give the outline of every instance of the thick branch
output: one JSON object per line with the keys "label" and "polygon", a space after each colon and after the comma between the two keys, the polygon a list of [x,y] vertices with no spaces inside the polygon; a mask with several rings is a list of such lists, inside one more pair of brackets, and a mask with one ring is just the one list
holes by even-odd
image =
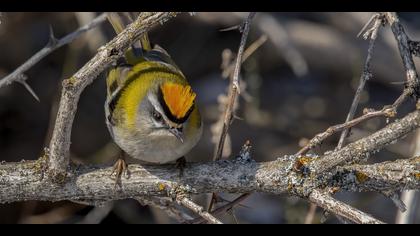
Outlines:
{"label": "thick branch", "polygon": [[371,191],[379,192],[396,191],[400,191],[408,189],[420,189],[420,157],[416,157],[409,159],[402,159],[390,162],[386,162],[369,165],[359,165],[359,164],[342,167],[337,168],[337,172],[329,181],[329,186],[339,187],[344,190],[353,191],[362,191],[366,192]]}
{"label": "thick branch", "polygon": [[86,86],[90,84],[99,74],[119,58],[128,47],[141,35],[155,25],[166,21],[177,14],[174,13],[141,13],[137,19],[105,46],[100,48],[96,55],[72,77],[63,81],[63,89],[58,112],[52,137],[50,144],[50,168],[52,176],[61,179],[65,176],[66,171],[69,161],[69,154],[71,131],[72,126],[77,107],[78,100],[80,95]]}
{"label": "thick branch", "polygon": [[[222,160],[215,162],[189,164],[185,170],[183,177],[179,178],[179,171],[171,165],[151,166],[129,165],[131,175],[129,179],[122,178],[121,189],[115,189],[115,181],[109,177],[112,168],[101,166],[71,166],[66,181],[61,185],[51,184],[50,178],[44,177],[44,168],[49,162],[44,158],[35,162],[31,161],[18,163],[0,164],[0,202],[7,202],[29,200],[43,200],[56,201],[60,200],[97,201],[105,201],[143,196],[167,196],[178,195],[180,191],[189,194],[194,194],[216,192],[244,193],[255,192],[263,192],[277,194],[288,192],[296,192],[292,188],[299,188],[299,180],[293,179],[298,177],[291,174],[295,158],[292,156],[279,159],[271,162],[257,163],[249,159],[245,161],[241,158],[232,161]],[[420,126],[420,111],[415,111],[404,118],[391,124],[379,131],[344,148],[326,155],[320,161],[314,160],[310,167],[322,170],[329,166],[333,166],[347,160],[363,158],[370,153],[397,139]],[[380,175],[389,176],[388,172],[378,169]],[[420,181],[417,173],[410,181]],[[407,186],[410,187],[419,187],[418,183]],[[294,182],[295,186],[289,184]],[[312,192],[309,188],[307,192]]]}

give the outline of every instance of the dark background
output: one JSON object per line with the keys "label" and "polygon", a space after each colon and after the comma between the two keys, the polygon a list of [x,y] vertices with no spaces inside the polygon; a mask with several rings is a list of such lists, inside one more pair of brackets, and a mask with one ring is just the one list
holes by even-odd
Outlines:
{"label": "dark background", "polygon": [[[331,126],[344,121],[358,83],[367,51],[368,42],[355,36],[373,13],[259,13],[251,26],[248,46],[268,31],[268,40],[243,64],[242,77],[244,86],[237,113],[241,120],[235,120],[230,130],[232,155],[236,154],[247,139],[252,142],[254,159],[261,161],[273,160],[283,155],[297,153],[300,143]],[[70,76],[83,66],[95,53],[96,49],[111,39],[114,35],[109,23],[105,23],[76,40],[52,53],[27,72],[28,83],[40,98],[39,103],[18,82],[0,90],[0,161],[34,160],[38,158],[48,144],[56,115],[62,80]],[[204,119],[205,127],[203,138],[187,157],[188,161],[210,161],[213,154],[214,146],[210,127],[220,116],[218,100],[226,90],[229,81],[221,77],[222,52],[226,49],[237,52],[241,34],[236,30],[223,32],[219,30],[241,23],[245,13],[197,13],[193,16],[183,14],[150,32],[151,40],[166,49],[186,75],[198,95],[198,103]],[[0,78],[4,77],[48,43],[50,25],[58,39],[87,23],[97,13],[0,13]],[[104,122],[104,104],[106,92],[104,74],[83,92],[73,127],[71,153],[72,161],[87,163],[112,163],[118,150],[112,142]],[[402,90],[402,85],[394,82],[404,81],[405,75],[394,38],[388,27],[381,27],[373,58],[373,79],[368,82],[357,115],[364,107],[379,108],[394,101]],[[285,195],[277,196],[262,194],[254,194],[233,211],[238,223],[303,223],[309,204],[305,201]],[[92,208],[69,202],[34,202],[30,201],[0,205],[0,223],[79,223]],[[173,222],[160,211],[139,204],[133,200],[117,201],[112,210],[102,223],[164,223]],[[390,200],[377,193],[343,193],[336,194],[338,198],[389,223],[395,222],[397,210]],[[369,162],[374,162],[411,157],[414,151],[414,134],[375,155]],[[383,127],[387,121],[383,118],[375,118],[354,128],[348,140],[355,140]],[[404,13],[399,15],[411,39],[420,39],[420,18],[418,13]],[[337,134],[314,150],[319,154],[334,148],[338,140]],[[413,108],[412,102],[403,105],[397,117],[402,116]],[[234,217],[228,214],[222,219],[226,222],[235,222]],[[318,209],[314,222],[319,224],[322,212]],[[326,223],[338,223],[337,218],[330,216]],[[420,214],[416,213],[415,222],[420,223]],[[222,195],[228,199],[233,199],[236,195]],[[196,201],[204,203],[204,197],[198,197]]]}

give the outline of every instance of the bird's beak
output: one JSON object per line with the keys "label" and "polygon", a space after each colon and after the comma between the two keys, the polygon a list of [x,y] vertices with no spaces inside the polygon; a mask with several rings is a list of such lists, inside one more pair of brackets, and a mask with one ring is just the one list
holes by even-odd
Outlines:
{"label": "bird's beak", "polygon": [[182,129],[172,128],[170,128],[169,131],[170,132],[183,143],[184,142],[183,140],[183,136],[182,138],[183,134]]}

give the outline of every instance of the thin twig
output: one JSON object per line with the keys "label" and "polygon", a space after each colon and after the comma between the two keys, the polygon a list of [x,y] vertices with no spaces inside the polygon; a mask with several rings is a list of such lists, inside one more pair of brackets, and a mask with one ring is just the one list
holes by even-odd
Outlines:
{"label": "thin twig", "polygon": [[350,220],[355,223],[364,224],[382,224],[385,222],[380,221],[365,213],[331,197],[328,193],[323,192],[319,190],[314,190],[308,197],[310,201],[326,210],[344,218]]}
{"label": "thin twig", "polygon": [[204,210],[204,209],[202,206],[198,205],[188,198],[186,197],[182,197],[179,199],[177,199],[177,202],[182,205],[188,208],[202,217],[210,223],[215,224],[223,224],[221,221],[216,218],[211,214]]}
{"label": "thin twig", "polygon": [[[252,194],[249,193],[245,193],[243,194],[232,201],[210,212],[213,215],[217,216],[221,214],[225,213],[244,200]],[[204,222],[204,219],[200,217],[201,218],[196,218],[187,222],[187,223],[192,224],[200,224]]]}
{"label": "thin twig", "polygon": [[297,152],[297,155],[302,155],[304,154],[314,147],[319,145],[327,138],[338,132],[348,129],[355,126],[362,122],[373,118],[382,116],[387,117],[395,117],[397,108],[408,98],[411,93],[409,89],[405,89],[403,92],[392,105],[388,105],[383,107],[382,109],[378,111],[366,109],[365,114],[359,117],[344,123],[332,126],[327,129],[323,132],[316,135],[302,148]]}
{"label": "thin twig", "polygon": [[62,46],[72,42],[84,33],[98,26],[102,23],[106,21],[106,14],[102,13],[93,20],[88,24],[79,28],[75,31],[67,35],[60,39],[56,39],[53,34],[51,29],[50,32],[50,39],[46,46],[39,51],[24,63],[7,76],[0,80],[0,88],[1,88],[10,84],[21,80],[21,75],[22,75],[33,66],[49,54]]}
{"label": "thin twig", "polygon": [[[372,28],[368,30],[371,31],[370,36],[370,40],[368,49],[368,53],[366,59],[362,74],[360,78],[359,85],[357,89],[350,109],[345,122],[352,120],[355,114],[365,85],[367,81],[371,79],[372,75],[371,70],[371,61],[374,48],[379,29],[382,23],[382,19],[379,14],[375,14],[373,19],[375,20]],[[337,147],[338,150],[343,147],[344,140],[347,136],[349,129],[344,129],[341,134]],[[370,24],[370,21],[362,28],[366,29],[366,25]]]}
{"label": "thin twig", "polygon": [[223,126],[221,135],[218,143],[218,147],[213,159],[215,160],[219,160],[222,154],[225,140],[231,121],[232,117],[232,113],[237,94],[240,94],[239,87],[239,76],[243,54],[250,27],[251,22],[253,17],[255,16],[255,12],[251,12],[248,16],[243,25],[243,31],[239,48],[237,55],[235,68],[233,77],[231,82],[231,86],[229,98],[225,113]]}
{"label": "thin twig", "polygon": [[[239,76],[246,42],[250,28],[251,23],[256,13],[254,12],[250,12],[247,17],[242,26],[242,35],[236,59],[234,71],[232,76],[229,94],[229,98],[226,107],[223,120],[223,124],[220,135],[216,150],[214,154],[213,159],[215,161],[220,159],[222,155],[225,142],[229,127],[231,123],[233,116],[234,107],[237,95],[240,93],[239,80]],[[217,195],[213,193],[209,204],[208,211],[211,211]]]}
{"label": "thin twig", "polygon": [[372,111],[360,117],[339,125],[333,126],[329,128],[324,132],[317,135],[312,139],[311,139],[307,145],[300,150],[297,154],[300,155],[304,154],[312,148],[322,143],[322,141],[329,137],[335,133],[353,127],[361,122],[374,117],[381,116],[392,117],[396,115],[397,108],[409,97],[420,93],[420,84],[408,42],[409,42],[408,36],[406,34],[403,27],[399,22],[398,16],[394,13],[387,12],[389,13],[384,13],[389,24],[390,24],[399,48],[400,53],[406,73],[406,86],[401,95],[391,106],[386,106],[380,111]]}
{"label": "thin twig", "polygon": [[289,37],[288,32],[282,24],[275,17],[268,13],[262,13],[257,16],[254,23],[258,25],[257,26],[262,32],[268,36],[269,40],[273,43],[274,47],[278,52],[278,54],[282,56],[287,64],[289,65],[296,76],[301,77],[305,76],[309,70],[308,64],[305,58],[300,51],[296,48],[294,44]]}
{"label": "thin twig", "polygon": [[398,43],[398,46],[401,58],[403,62],[404,68],[406,71],[406,76],[407,86],[413,89],[411,96],[414,94],[418,96],[420,92],[420,84],[410,48],[409,44],[410,40],[405,32],[404,28],[401,24],[397,15],[395,12],[386,12],[385,14],[387,21],[390,25],[395,38]]}
{"label": "thin twig", "polygon": [[420,111],[416,111],[413,113],[411,113],[398,121],[407,122],[406,130],[398,126],[399,122],[394,122],[388,125],[384,128],[368,136],[372,138],[372,142],[376,144],[373,146],[363,138],[357,141],[347,145],[341,149],[331,153],[328,153],[320,158],[313,161],[309,165],[311,172],[318,173],[322,173],[327,171],[339,165],[351,162],[356,163],[361,160],[364,160],[368,158],[370,153],[377,151],[384,146],[389,144],[392,140],[388,139],[389,135],[388,130],[394,130],[393,137],[398,139],[405,136],[409,132],[415,129],[420,124],[420,120],[417,120],[413,115]]}

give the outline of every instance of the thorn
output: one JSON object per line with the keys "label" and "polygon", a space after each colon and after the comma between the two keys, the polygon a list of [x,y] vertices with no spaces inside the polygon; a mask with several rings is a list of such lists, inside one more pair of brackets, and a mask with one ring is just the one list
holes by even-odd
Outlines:
{"label": "thorn", "polygon": [[[357,38],[359,38],[362,33],[365,32],[365,31],[370,24],[379,17],[379,14],[374,14],[362,28],[358,34],[357,33]],[[365,40],[367,38],[366,36]],[[365,35],[364,36],[365,38]]]}
{"label": "thorn", "polygon": [[58,43],[58,39],[54,36],[54,32],[52,26],[53,25],[49,25],[49,40],[47,44],[49,46],[53,46],[57,44]]}
{"label": "thorn", "polygon": [[236,26],[231,26],[226,28],[220,29],[219,32],[224,32],[228,31],[237,30],[241,28],[241,25],[234,25]]}
{"label": "thorn", "polygon": [[242,117],[238,116],[234,114],[233,117],[233,119],[242,121],[245,119]]}
{"label": "thorn", "polygon": [[40,102],[40,99],[39,98],[30,86],[31,85],[27,84],[25,80],[27,79],[26,75],[21,74],[20,76],[19,74],[19,79],[16,81],[22,84],[26,89],[35,99],[36,100],[39,102]]}

